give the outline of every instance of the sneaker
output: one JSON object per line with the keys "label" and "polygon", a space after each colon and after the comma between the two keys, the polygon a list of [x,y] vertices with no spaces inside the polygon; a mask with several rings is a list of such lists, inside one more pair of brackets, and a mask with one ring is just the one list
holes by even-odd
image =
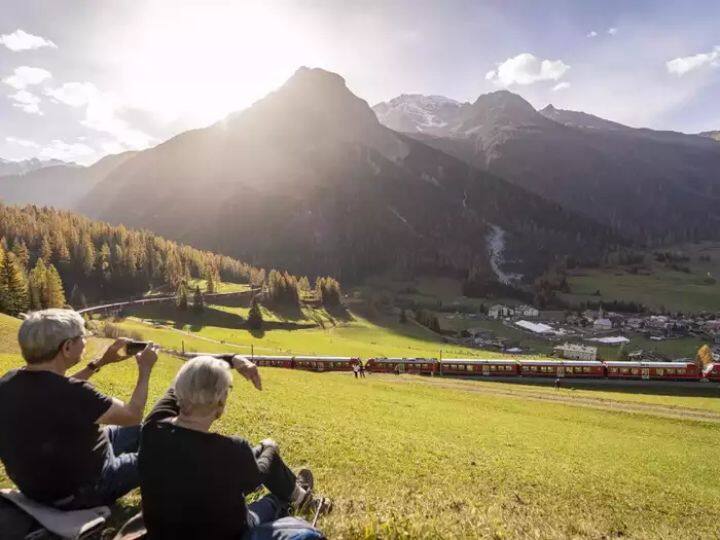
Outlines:
{"label": "sneaker", "polygon": [[311,510],[313,517],[312,522],[312,526],[315,527],[320,516],[330,513],[332,511],[333,505],[331,499],[324,497],[319,498],[315,498],[308,504],[307,509]]}
{"label": "sneaker", "polygon": [[311,470],[306,468],[299,470],[296,476],[296,483],[302,488],[307,491],[311,491],[314,487],[314,476]]}

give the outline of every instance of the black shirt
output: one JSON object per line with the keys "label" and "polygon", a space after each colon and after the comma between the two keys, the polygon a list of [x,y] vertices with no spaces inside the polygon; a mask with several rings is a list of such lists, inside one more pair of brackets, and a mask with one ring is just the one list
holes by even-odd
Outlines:
{"label": "black shirt", "polygon": [[148,416],[142,428],[139,458],[143,515],[150,539],[210,538],[220,540],[240,538],[247,528],[247,511],[244,497],[261,485],[269,463],[269,455],[265,450],[257,457],[246,439],[198,431],[177,426],[167,421],[178,415],[179,409],[174,393],[171,388]]}
{"label": "black shirt", "polygon": [[94,482],[99,478],[110,444],[105,431],[95,422],[111,407],[112,399],[102,394],[86,381],[65,377],[48,371],[34,371],[20,369],[7,372],[0,380],[0,457],[9,476],[23,493],[31,498],[44,503],[52,503],[75,493],[80,486]]}

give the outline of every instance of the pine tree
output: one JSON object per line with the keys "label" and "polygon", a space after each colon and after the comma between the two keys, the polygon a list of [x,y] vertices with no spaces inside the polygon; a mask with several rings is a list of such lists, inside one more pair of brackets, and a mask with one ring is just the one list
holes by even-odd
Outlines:
{"label": "pine tree", "polygon": [[47,276],[46,288],[47,294],[47,301],[46,308],[63,308],[66,304],[66,300],[62,281],[60,275],[54,265],[48,265],[46,276]]}
{"label": "pine tree", "polygon": [[39,310],[47,307],[47,269],[42,259],[38,258],[35,267],[29,272],[28,285],[29,307],[32,310]]}
{"label": "pine tree", "polygon": [[177,289],[176,296],[176,305],[179,310],[186,311],[188,308],[188,300],[187,291],[184,283],[181,282]]}
{"label": "pine tree", "polygon": [[20,268],[15,256],[11,253],[6,253],[0,269],[0,311],[15,316],[22,312],[27,310],[28,305],[27,282],[24,274]]}
{"label": "pine tree", "polygon": [[204,302],[203,295],[200,289],[199,285],[195,288],[193,303],[193,307],[196,312],[202,312],[204,309]]}
{"label": "pine tree", "polygon": [[251,307],[248,314],[247,325],[249,329],[256,330],[260,330],[263,325],[263,318],[262,314],[257,297],[253,297]]}
{"label": "pine tree", "polygon": [[404,324],[407,323],[407,314],[405,309],[401,309],[399,317],[399,322]]}

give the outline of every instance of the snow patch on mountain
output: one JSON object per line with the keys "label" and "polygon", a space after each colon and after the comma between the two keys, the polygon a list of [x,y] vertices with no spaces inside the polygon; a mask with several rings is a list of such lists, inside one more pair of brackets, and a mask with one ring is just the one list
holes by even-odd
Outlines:
{"label": "snow patch on mountain", "polygon": [[445,96],[433,95],[428,96],[417,94],[403,94],[389,101],[378,104],[373,109],[381,123],[399,131],[412,132],[433,132],[448,126],[450,118],[462,107],[461,103]]}

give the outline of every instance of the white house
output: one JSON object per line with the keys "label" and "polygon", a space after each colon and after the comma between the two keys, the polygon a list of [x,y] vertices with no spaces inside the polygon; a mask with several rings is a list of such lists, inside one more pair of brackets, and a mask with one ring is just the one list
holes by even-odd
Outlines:
{"label": "white house", "polygon": [[612,320],[605,318],[599,318],[594,321],[593,325],[594,329],[599,330],[611,330],[613,327]]}
{"label": "white house", "polygon": [[533,306],[527,305],[521,305],[515,309],[515,314],[523,317],[530,318],[539,317],[539,310]]}
{"label": "white house", "polygon": [[554,351],[560,354],[561,357],[565,359],[589,361],[595,361],[597,358],[597,347],[585,346],[579,344],[575,344],[563,343],[565,344],[554,347]]}
{"label": "white house", "polygon": [[510,317],[514,314],[514,310],[512,307],[500,304],[492,305],[488,310],[488,316],[495,319]]}

